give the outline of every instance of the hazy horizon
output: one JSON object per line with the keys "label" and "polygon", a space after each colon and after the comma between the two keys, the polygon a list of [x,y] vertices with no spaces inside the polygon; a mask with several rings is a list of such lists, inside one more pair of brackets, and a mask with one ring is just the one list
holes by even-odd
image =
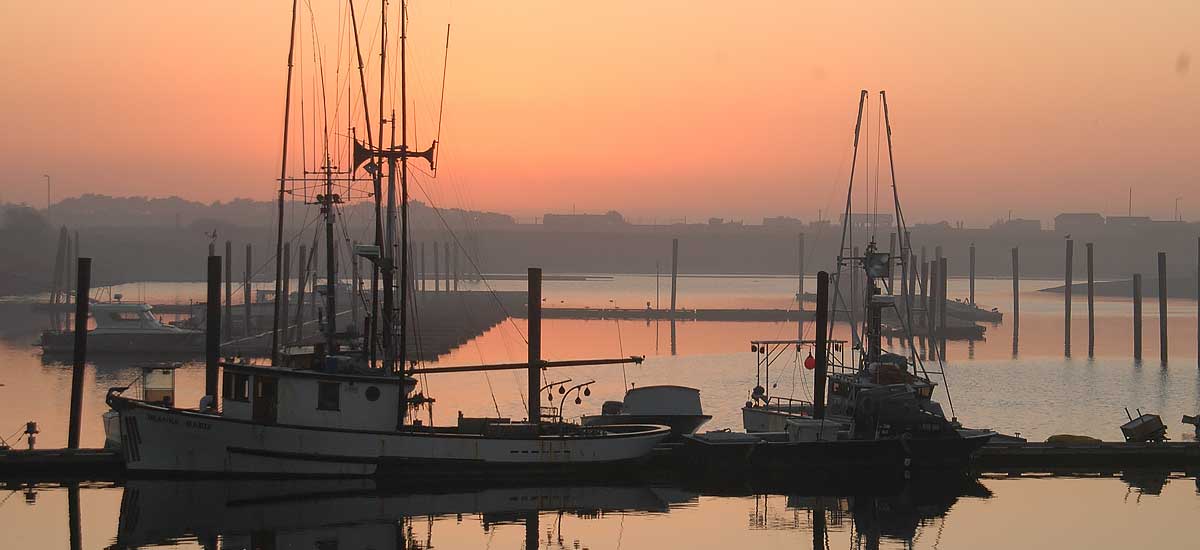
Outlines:
{"label": "hazy horizon", "polygon": [[[439,179],[420,178],[412,198],[444,206],[509,213],[522,219],[550,212],[617,210],[637,220],[720,217],[750,221],[780,214],[810,220],[842,211],[858,89],[888,90],[899,185],[910,221],[960,220],[977,227],[1007,216],[1048,220],[1060,212],[1126,213],[1129,188],[1134,187],[1133,213],[1172,220],[1177,197],[1183,219],[1194,219],[1195,183],[1189,160],[1200,147],[1197,75],[1191,60],[1200,49],[1193,27],[1200,5],[1182,2],[1124,9],[1081,2],[1007,4],[1002,12],[984,4],[919,3],[866,9],[799,3],[765,3],[734,10],[715,2],[586,5],[537,2],[512,5],[467,1],[452,3],[414,2],[409,9],[410,134],[421,148],[434,138],[446,23],[452,24]],[[7,129],[0,138],[0,160],[7,168],[0,200],[45,205],[45,174],[51,174],[54,200],[89,192],[117,195],[177,196],[202,202],[273,198],[278,172],[290,2],[244,4],[40,4],[0,7],[0,60],[10,77],[0,93]],[[357,113],[357,79],[346,79],[350,50],[340,3],[302,14],[301,41],[322,38],[330,93]],[[886,151],[878,152],[878,108],[873,104],[864,121],[864,150],[860,151],[859,189],[887,182]],[[368,81],[378,76],[377,1],[358,5]],[[298,54],[295,97],[314,101],[312,47]],[[374,123],[378,90],[368,90]],[[346,111],[335,125],[345,134]]]}

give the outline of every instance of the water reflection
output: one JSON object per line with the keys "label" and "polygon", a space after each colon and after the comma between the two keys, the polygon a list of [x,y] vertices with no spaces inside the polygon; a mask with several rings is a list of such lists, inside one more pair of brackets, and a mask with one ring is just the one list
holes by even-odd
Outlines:
{"label": "water reflection", "polygon": [[815,548],[828,548],[830,537],[850,537],[852,547],[878,547],[881,540],[912,542],[923,526],[943,519],[961,497],[990,498],[991,492],[976,480],[958,477],[951,480],[912,482],[898,488],[768,492],[745,487],[692,489],[675,486],[562,487],[497,487],[480,490],[434,489],[403,490],[375,485],[372,481],[130,481],[124,488],[116,537],[110,549],[128,549],[193,542],[204,548],[362,548],[383,549],[457,547],[465,537],[491,536],[498,527],[511,525],[523,528],[525,548],[582,548],[603,546],[599,533],[610,536],[613,528],[623,529],[627,517],[670,517],[690,524],[676,526],[672,520],[654,532],[666,539],[624,541],[631,546],[662,547],[704,545],[704,527],[738,528],[727,523],[733,518],[705,513],[676,516],[672,512],[698,509],[701,500],[752,504],[748,527],[752,530],[793,530],[810,533]]}

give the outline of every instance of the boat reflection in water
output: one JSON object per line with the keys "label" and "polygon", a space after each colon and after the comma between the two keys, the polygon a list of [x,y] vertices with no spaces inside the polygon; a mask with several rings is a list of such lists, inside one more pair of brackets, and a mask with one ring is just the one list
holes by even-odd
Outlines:
{"label": "boat reflection in water", "polygon": [[377,486],[371,480],[237,481],[129,481],[123,492],[117,536],[113,549],[138,548],[195,540],[207,548],[215,548],[219,536],[222,548],[406,548],[405,518],[480,515],[485,528],[494,524],[525,522],[527,545],[537,546],[539,512],[557,512],[589,517],[619,512],[666,513],[670,507],[696,501],[697,493],[670,487],[510,487],[458,492],[454,490],[399,494]]}
{"label": "boat reflection in water", "polygon": [[[650,486],[580,487],[502,487],[477,490],[392,491],[369,480],[243,481],[130,481],[124,488],[116,539],[111,550],[196,542],[204,548],[340,548],[405,549],[437,546],[439,523],[446,529],[461,529],[463,515],[478,516],[485,533],[495,525],[518,524],[525,526],[525,548],[556,544],[538,536],[550,527],[562,536],[562,517],[569,516],[585,521],[602,520],[609,514],[657,515],[663,532],[687,532],[676,520],[694,522],[698,516],[711,525],[734,521],[729,527],[740,528],[725,510],[718,517],[705,510],[700,497],[739,500],[755,507],[749,529],[794,529],[811,531],[814,548],[827,548],[831,534],[870,544],[885,539],[912,541],[920,527],[943,517],[960,497],[990,498],[990,492],[977,481],[961,477],[950,481],[913,483],[887,494],[842,494],[824,487],[816,493],[762,492],[751,487],[710,489]],[[678,507],[699,508],[690,520],[669,513]],[[627,546],[662,546],[652,541],[625,540]],[[412,517],[428,520],[428,530],[413,526]],[[444,524],[435,518],[451,518]],[[539,526],[539,520],[555,525]]]}

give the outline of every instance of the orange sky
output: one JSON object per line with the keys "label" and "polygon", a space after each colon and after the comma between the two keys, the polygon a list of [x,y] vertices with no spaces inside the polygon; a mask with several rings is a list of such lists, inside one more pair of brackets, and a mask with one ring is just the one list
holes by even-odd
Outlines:
{"label": "orange sky", "polygon": [[[617,209],[638,220],[718,216],[756,222],[765,214],[814,218],[818,210],[841,211],[857,90],[888,89],[897,149],[897,169],[910,220],[959,219],[978,225],[1006,215],[1047,218],[1067,209],[1124,214],[1129,186],[1138,187],[1134,212],[1170,219],[1178,196],[1185,219],[1200,218],[1195,156],[1200,149],[1200,32],[1200,3],[1162,2],[1117,8],[1092,2],[957,3],[909,2],[877,7],[805,2],[590,2],[415,1],[411,8],[411,79],[417,138],[423,147],[434,136],[445,24],[453,24],[439,179],[420,181],[437,203],[529,215],[552,211]],[[118,2],[5,2],[0,8],[0,121],[0,200],[45,204],[44,173],[52,174],[56,198],[86,192],[182,196],[207,201],[237,197],[269,199],[277,177],[290,1]],[[325,52],[327,83],[345,82],[345,47],[338,77],[338,1],[311,0]],[[374,44],[380,3],[358,0],[364,43]],[[314,99],[311,29],[303,29],[306,106],[311,113]],[[874,166],[875,108],[868,125]],[[378,75],[378,55],[368,55],[369,75]]]}

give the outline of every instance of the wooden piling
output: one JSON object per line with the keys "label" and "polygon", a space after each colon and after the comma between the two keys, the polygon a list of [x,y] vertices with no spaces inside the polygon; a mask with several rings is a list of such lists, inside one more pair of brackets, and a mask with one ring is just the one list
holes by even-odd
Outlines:
{"label": "wooden piling", "polygon": [[351,291],[350,295],[351,315],[352,320],[347,332],[354,333],[359,327],[359,279],[360,257],[353,253],[357,246],[357,242],[351,242],[351,255],[350,259],[351,267]]}
{"label": "wooden piling", "polygon": [[678,264],[678,258],[679,242],[678,238],[672,238],[672,258],[671,289],[670,314],[672,319],[676,317],[677,294]]}
{"label": "wooden piling", "polygon": [[936,257],[929,262],[929,283],[926,312],[925,313],[927,333],[932,337],[936,332],[936,325],[938,321],[938,313],[939,309],[938,300],[940,296],[940,292],[939,288],[940,278],[938,271],[940,264],[940,260]]}
{"label": "wooden piling", "polygon": [[1089,242],[1085,244],[1086,250],[1087,290],[1088,320],[1088,358],[1094,357],[1095,337],[1094,324],[1095,320],[1094,299],[1094,243]]}
{"label": "wooden piling", "polygon": [[220,350],[220,334],[222,322],[221,313],[221,257],[213,255],[208,257],[207,272],[206,335],[205,355],[206,359],[205,368],[205,396],[217,397],[218,386]]}
{"label": "wooden piling", "polygon": [[432,262],[433,264],[433,270],[432,275],[434,282],[434,292],[440,292],[439,256],[439,244],[435,241],[432,246],[433,252]]}
{"label": "wooden piling", "polygon": [[[896,246],[897,234],[893,232],[889,234],[889,262],[893,262],[896,257]],[[894,270],[889,268],[888,273],[888,288],[894,292]]]}
{"label": "wooden piling", "polygon": [[815,359],[813,411],[814,418],[823,419],[825,412],[825,389],[828,364],[828,349],[827,342],[828,328],[829,274],[825,271],[819,271],[817,275],[817,294],[815,308]]}
{"label": "wooden piling", "polygon": [[922,318],[927,334],[929,327],[929,274],[929,262],[923,261],[920,267],[920,281],[919,281]]}
{"label": "wooden piling", "polygon": [[1020,302],[1019,298],[1020,290],[1019,250],[1016,246],[1011,249],[1013,310],[1012,318],[1013,322],[1014,340],[1019,328]]}
{"label": "wooden piling", "polygon": [[452,256],[453,260],[452,265],[452,271],[453,291],[459,291],[460,269],[459,262],[459,250],[457,246],[452,248]]}
{"label": "wooden piling", "polygon": [[69,415],[68,448],[79,449],[82,408],[84,373],[86,358],[88,319],[90,284],[91,258],[79,258],[76,271],[76,296],[75,307],[73,364]]}
{"label": "wooden piling", "polygon": [[308,259],[307,246],[302,243],[299,248],[299,254],[297,266],[298,285],[297,283],[298,299],[296,314],[296,325],[295,334],[292,340],[298,343],[302,341],[304,329],[304,312],[305,296],[308,276],[307,267]]}
{"label": "wooden piling", "polygon": [[222,325],[222,336],[225,341],[232,340],[232,293],[233,289],[232,272],[232,244],[230,240],[225,240],[224,271],[225,289],[224,312],[224,318],[228,321]]}
{"label": "wooden piling", "polygon": [[528,270],[527,279],[528,313],[527,339],[528,343],[528,399],[528,421],[535,424],[540,422],[541,412],[540,398],[541,392],[541,361],[540,350],[541,336],[541,293],[542,269],[531,266]]}
{"label": "wooden piling", "polygon": [[798,310],[804,312],[805,292],[805,234],[800,232],[798,243]]}
{"label": "wooden piling", "polygon": [[976,251],[975,244],[971,242],[969,249],[969,293],[968,302],[973,308],[975,305],[975,275]]}
{"label": "wooden piling", "polygon": [[1072,290],[1073,278],[1072,274],[1073,260],[1073,239],[1066,239],[1064,279],[1065,288],[1064,297],[1064,348],[1066,355],[1070,355],[1071,337],[1072,295]]}
{"label": "wooden piling", "polygon": [[289,305],[290,285],[290,243],[285,242],[283,247],[282,264],[282,282],[281,296],[275,297],[281,307],[277,308],[281,316],[279,325],[282,331],[282,338],[284,346],[288,343],[289,335],[289,314],[288,309]]}
{"label": "wooden piling", "polygon": [[1166,252],[1159,252],[1157,256],[1158,272],[1158,294],[1159,316],[1160,356],[1161,363],[1165,365],[1168,361],[1167,306],[1167,299],[1168,295],[1167,286]]}
{"label": "wooden piling", "polygon": [[1139,362],[1142,358],[1142,285],[1141,274],[1134,274],[1132,279],[1133,305],[1133,341],[1134,359]]}
{"label": "wooden piling", "polygon": [[939,265],[938,272],[940,277],[940,281],[938,286],[939,294],[937,302],[938,305],[937,310],[939,315],[938,320],[938,327],[943,335],[947,329],[948,276],[948,258],[942,256],[939,260]]}
{"label": "wooden piling", "polygon": [[451,291],[451,265],[450,242],[447,240],[444,244],[444,258],[445,268],[444,272],[445,278],[445,283],[444,287],[446,292]]}
{"label": "wooden piling", "polygon": [[249,337],[252,333],[251,321],[252,317],[251,307],[252,299],[251,279],[252,273],[252,245],[248,243],[245,248],[245,269],[243,283],[244,330],[243,331],[244,336]]}
{"label": "wooden piling", "polygon": [[420,277],[419,275],[420,286],[419,290],[423,292],[427,290],[426,280],[428,275],[426,259],[426,255],[425,242],[421,242],[420,247]]}

